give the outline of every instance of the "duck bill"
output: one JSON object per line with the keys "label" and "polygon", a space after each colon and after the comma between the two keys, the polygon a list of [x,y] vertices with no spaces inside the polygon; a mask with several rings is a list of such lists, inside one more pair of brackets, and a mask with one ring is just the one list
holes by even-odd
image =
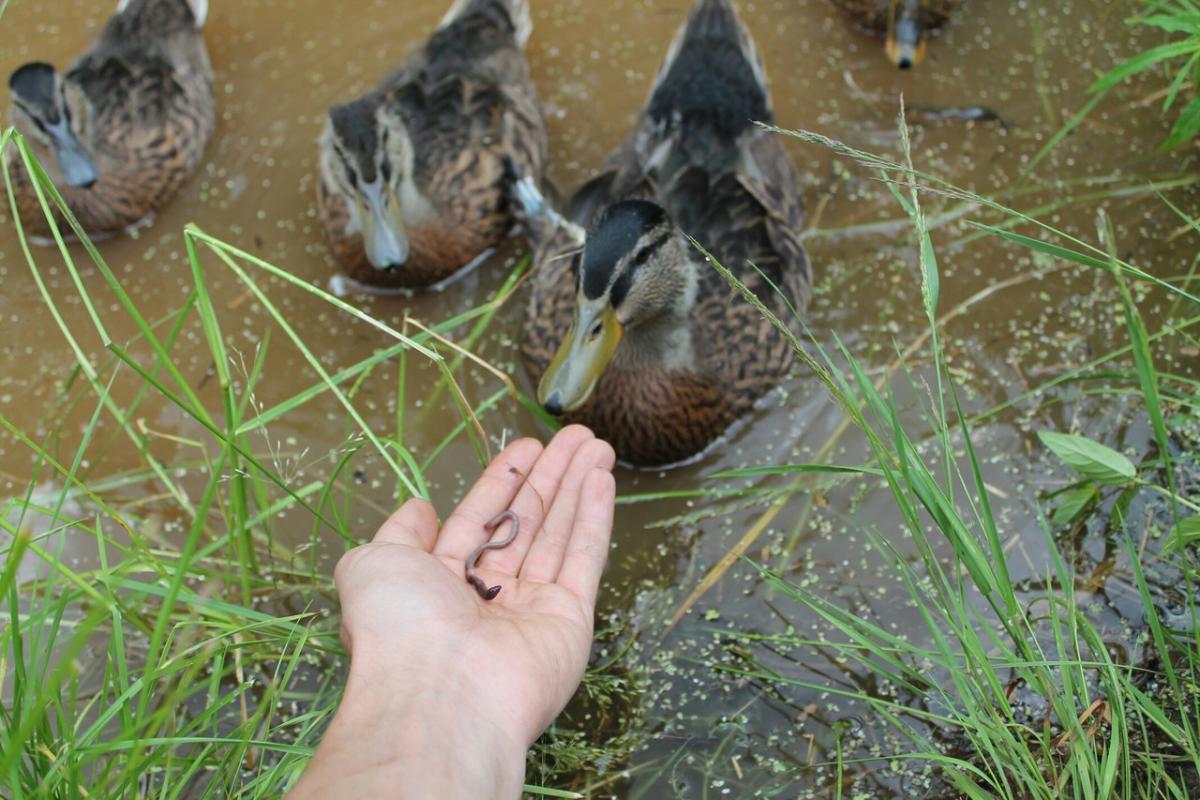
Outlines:
{"label": "duck bill", "polygon": [[399,203],[389,190],[383,187],[381,179],[377,178],[372,184],[363,184],[360,196],[360,214],[366,255],[370,263],[378,269],[387,271],[401,268],[409,258],[410,247],[404,222],[399,210]]}
{"label": "duck bill", "polygon": [[920,3],[916,0],[892,0],[887,41],[887,52],[891,61],[901,69],[908,69],[918,64],[925,58],[926,44],[921,18]]}
{"label": "duck bill", "polygon": [[57,162],[64,181],[71,187],[80,188],[88,188],[96,182],[98,175],[95,165],[63,118],[58,124],[46,127]]}
{"label": "duck bill", "polygon": [[[588,401],[601,377],[614,356],[623,332],[622,326],[610,304],[606,302],[598,310],[577,304],[576,318],[538,386],[538,402],[551,413],[560,414],[577,410]],[[589,335],[594,330],[599,322],[599,334]]]}

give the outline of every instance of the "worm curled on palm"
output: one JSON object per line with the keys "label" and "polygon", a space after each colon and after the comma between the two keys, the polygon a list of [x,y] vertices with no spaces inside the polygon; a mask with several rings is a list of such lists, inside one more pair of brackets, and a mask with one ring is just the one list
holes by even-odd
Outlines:
{"label": "worm curled on palm", "polygon": [[499,585],[488,587],[479,577],[474,574],[479,559],[485,551],[503,549],[512,543],[518,535],[520,524],[520,520],[516,513],[511,510],[505,510],[483,526],[490,533],[495,531],[505,520],[511,521],[512,525],[511,531],[505,539],[495,542],[486,542],[475,549],[465,563],[465,576],[467,583],[474,587],[481,598],[486,601],[494,599],[503,588]]}

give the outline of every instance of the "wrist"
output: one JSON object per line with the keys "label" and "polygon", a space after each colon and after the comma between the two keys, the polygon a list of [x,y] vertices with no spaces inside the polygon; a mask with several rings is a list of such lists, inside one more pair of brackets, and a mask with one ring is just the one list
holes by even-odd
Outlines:
{"label": "wrist", "polygon": [[491,711],[487,699],[477,697],[471,683],[440,670],[410,665],[403,670],[403,678],[364,659],[353,659],[342,702],[294,798],[337,796],[389,797],[419,800],[424,798],[509,800],[520,797],[528,742],[513,734],[497,715],[480,713],[481,708]]}

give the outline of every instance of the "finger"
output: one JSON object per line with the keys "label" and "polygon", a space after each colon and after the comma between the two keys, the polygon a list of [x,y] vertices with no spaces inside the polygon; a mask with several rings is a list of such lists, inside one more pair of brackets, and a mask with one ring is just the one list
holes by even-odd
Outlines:
{"label": "finger", "polygon": [[[509,507],[543,450],[542,446],[537,440],[525,438],[513,442],[495,458],[445,523],[433,549],[434,554],[463,560],[490,535],[482,528],[484,524]],[[508,531],[501,531],[504,536]]]}
{"label": "finger", "polygon": [[[594,440],[594,435],[584,426],[572,425],[564,428],[556,434],[538,459],[510,507],[520,517],[520,528],[517,536],[511,544],[503,549],[490,552],[480,561],[490,569],[506,575],[517,575],[532,544],[543,535],[542,529],[548,513],[552,509],[571,464],[582,447]],[[492,539],[502,539],[510,534],[508,530],[497,530]]]}
{"label": "finger", "polygon": [[581,491],[572,533],[557,582],[580,597],[590,610],[594,608],[599,583],[607,558],[613,522],[615,495],[615,480],[609,471],[596,469],[586,477]]}
{"label": "finger", "polygon": [[413,498],[408,501],[382,524],[373,538],[374,543],[400,544],[418,548],[426,552],[431,552],[437,537],[438,521],[436,511],[429,502],[418,498]]}
{"label": "finger", "polygon": [[522,580],[553,582],[559,574],[574,527],[576,514],[585,479],[595,470],[611,471],[615,463],[615,456],[612,446],[601,440],[593,439],[583,444],[577,451],[558,490],[556,498],[521,567],[520,576]]}

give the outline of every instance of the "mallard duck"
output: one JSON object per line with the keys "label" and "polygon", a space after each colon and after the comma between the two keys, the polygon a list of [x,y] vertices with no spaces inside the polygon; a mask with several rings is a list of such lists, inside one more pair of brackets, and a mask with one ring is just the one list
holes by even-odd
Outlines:
{"label": "mallard duck", "polygon": [[962,5],[963,0],[830,0],[854,19],[858,25],[869,33],[886,38],[888,56],[900,69],[908,69],[922,61],[926,52],[927,34],[939,30]]}
{"label": "mallard duck", "polygon": [[523,176],[514,188],[535,245],[535,269],[522,350],[523,361],[538,382],[537,399],[548,412],[586,425],[612,444],[623,462],[646,466],[671,465],[700,453],[785,376],[795,356],[785,336],[725,282],[687,237],[689,233],[782,319],[797,324],[792,309],[803,309],[811,279],[809,263],[799,238],[804,216],[797,172],[777,136],[753,123],[773,121],[765,76],[753,43],[728,0],[699,0],[672,43],[635,130],[609,159],[604,169],[573,196],[564,219],[544,202],[533,180]]}
{"label": "mallard duck", "polygon": [[421,51],[376,90],[349,103],[331,109],[320,142],[319,212],[334,254],[350,278],[371,286],[419,288],[442,282],[503,239],[514,223],[506,189],[504,164],[510,159],[526,174],[540,178],[545,160],[546,131],[523,51],[531,30],[527,0],[458,0]]}
{"label": "mallard duck", "polygon": [[[42,61],[20,66],[10,77],[13,125],[28,140],[71,211],[88,234],[98,239],[138,225],[172,199],[198,166],[214,127],[213,77],[203,37],[208,0],[123,0],[94,43],[63,75]],[[5,154],[12,168],[17,211],[25,228],[42,237],[51,231],[14,145]]]}

